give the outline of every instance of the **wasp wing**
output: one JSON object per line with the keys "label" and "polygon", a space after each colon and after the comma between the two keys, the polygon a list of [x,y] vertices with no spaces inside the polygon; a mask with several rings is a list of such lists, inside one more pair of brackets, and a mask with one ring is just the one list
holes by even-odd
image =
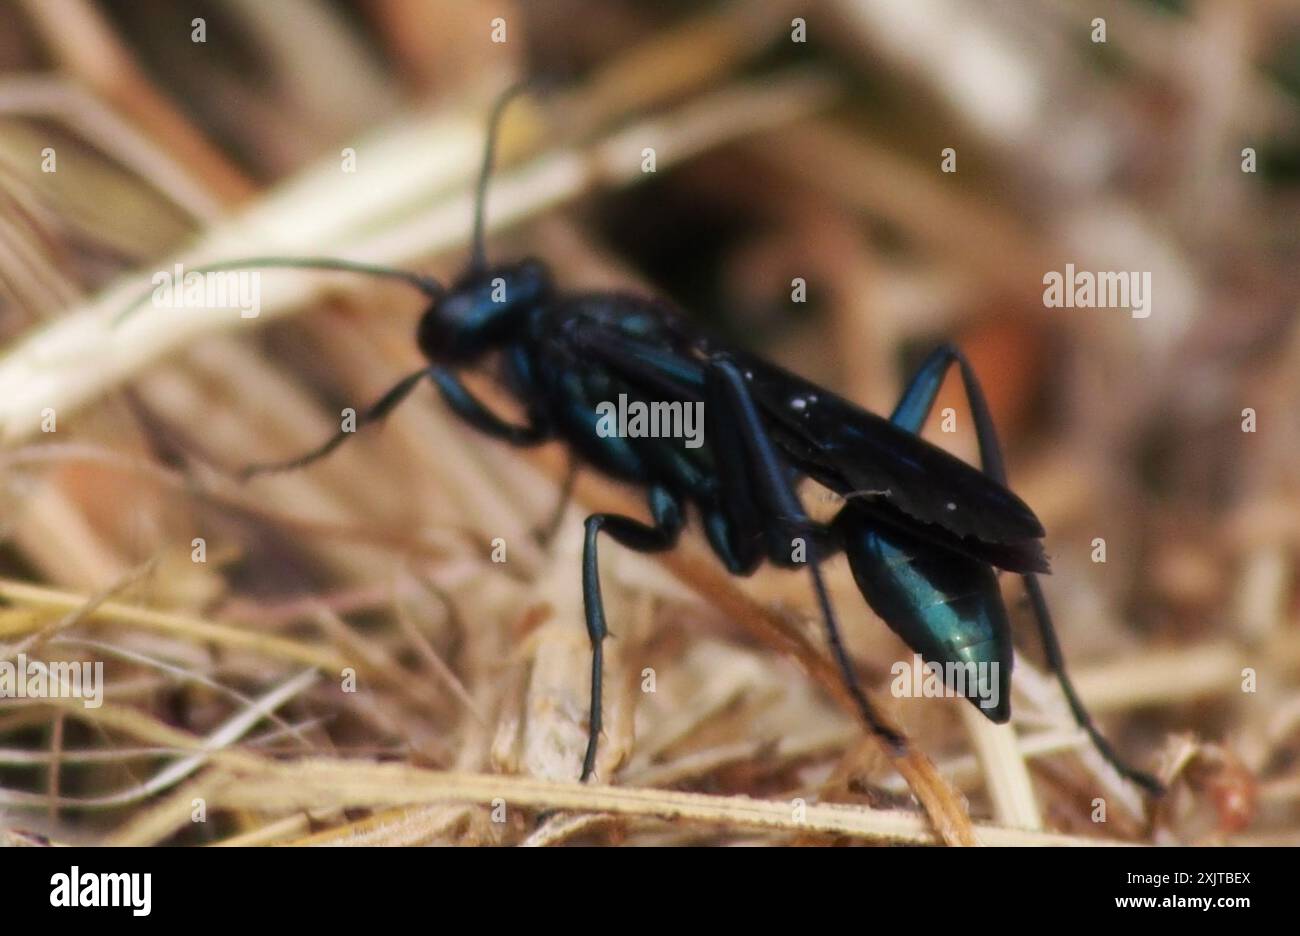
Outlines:
{"label": "wasp wing", "polygon": [[798,467],[839,493],[896,511],[915,521],[936,527],[963,541],[974,541],[1003,548],[992,552],[987,562],[1015,571],[1043,571],[1047,565],[1038,541],[1046,534],[1039,519],[1019,497],[980,470],[905,429],[754,355],[733,355],[749,377],[749,389],[769,419],[773,434]]}
{"label": "wasp wing", "polygon": [[[704,370],[708,356],[725,352],[741,367],[752,395],[761,408],[772,436],[795,468],[847,498],[863,499],[855,508],[870,511],[883,520],[908,527],[935,542],[1012,572],[1048,571],[1040,540],[1045,531],[1034,513],[1019,497],[978,469],[903,428],[754,355],[732,351],[704,338],[674,347],[632,336],[613,322],[571,318],[569,338],[581,353],[617,371],[625,378],[669,399],[703,400]],[[674,334],[682,339],[681,323],[674,323]]]}

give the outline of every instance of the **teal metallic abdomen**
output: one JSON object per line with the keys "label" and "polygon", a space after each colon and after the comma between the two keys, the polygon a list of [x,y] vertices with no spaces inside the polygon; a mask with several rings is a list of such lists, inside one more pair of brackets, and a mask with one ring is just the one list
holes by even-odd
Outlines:
{"label": "teal metallic abdomen", "polygon": [[948,677],[954,673],[946,664],[965,665],[964,686],[945,678],[948,688],[960,691],[994,722],[1001,723],[1010,718],[1010,682],[1013,654],[1009,625],[995,574],[988,565],[947,550],[936,550],[931,544],[899,529],[883,526],[848,509],[837,519],[855,580],[872,608],[924,661],[941,665]]}

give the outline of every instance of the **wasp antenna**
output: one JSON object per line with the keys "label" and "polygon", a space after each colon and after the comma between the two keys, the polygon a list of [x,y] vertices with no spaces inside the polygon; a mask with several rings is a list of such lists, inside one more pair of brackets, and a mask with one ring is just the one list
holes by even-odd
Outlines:
{"label": "wasp antenna", "polygon": [[527,80],[514,84],[501,93],[493,107],[489,118],[487,136],[482,163],[477,183],[472,238],[472,252],[469,268],[471,272],[481,272],[486,266],[485,229],[485,211],[487,188],[494,165],[500,126],[507,105],[522,93],[533,87],[536,82]]}
{"label": "wasp antenna", "polygon": [[[333,270],[401,280],[416,288],[432,299],[438,299],[445,291],[441,283],[431,277],[410,271],[374,264],[337,258],[311,257],[256,257],[217,262],[187,269],[186,273],[205,273],[264,268]],[[113,317],[113,327],[119,326],[154,294],[155,290],[151,289],[143,293]]]}

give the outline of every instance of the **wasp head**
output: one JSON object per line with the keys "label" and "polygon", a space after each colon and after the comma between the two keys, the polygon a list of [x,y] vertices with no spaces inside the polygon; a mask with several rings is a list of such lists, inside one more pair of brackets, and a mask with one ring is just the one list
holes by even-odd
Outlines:
{"label": "wasp head", "polygon": [[429,360],[454,364],[470,363],[489,351],[507,344],[517,334],[528,312],[546,300],[551,292],[551,277],[544,264],[534,259],[526,259],[513,264],[478,270],[472,269],[433,302],[419,322],[417,338],[420,349]]}

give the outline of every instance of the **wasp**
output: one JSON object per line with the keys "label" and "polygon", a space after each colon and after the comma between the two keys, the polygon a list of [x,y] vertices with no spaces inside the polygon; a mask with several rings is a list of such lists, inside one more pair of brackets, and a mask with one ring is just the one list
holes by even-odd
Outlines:
{"label": "wasp", "polygon": [[[609,512],[586,517],[582,572],[585,622],[591,645],[590,717],[581,780],[593,773],[602,727],[603,644],[609,632],[601,594],[598,551],[603,536],[644,554],[671,550],[694,512],[718,561],[733,575],[748,576],[764,563],[807,570],[832,656],[866,726],[895,753],[902,753],[906,740],[880,717],[864,693],[845,647],[820,567],[829,557],[843,552],[864,599],[898,636],[995,724],[1008,722],[1014,650],[998,570],[1021,575],[1046,656],[1078,723],[1117,772],[1155,795],[1163,791],[1158,779],[1123,762],[1098,729],[1074,689],[1037,575],[1050,571],[1042,543],[1046,531],[1031,509],[1009,488],[997,434],[977,376],[959,348],[943,344],[922,363],[889,417],[879,416],[779,366],[712,337],[664,300],[632,292],[564,292],[541,259],[488,263],[484,224],[486,197],[502,115],[522,85],[500,96],[490,116],[474,211],[471,257],[463,273],[450,284],[413,272],[336,258],[258,257],[206,265],[201,271],[279,267],[340,270],[401,280],[421,291],[429,304],[418,322],[416,341],[428,364],[398,381],[355,421],[310,452],[287,461],[249,466],[244,476],[301,468],[329,454],[361,427],[382,420],[427,380],[459,418],[484,434],[520,447],[561,439],[581,464],[645,491],[649,521]],[[613,400],[704,407],[703,444],[690,448],[673,439],[609,432],[603,417]],[[981,465],[974,467],[919,436],[946,375],[953,366],[959,371],[976,430]],[[506,387],[522,406],[522,420],[503,419],[462,381],[462,371],[496,359]],[[796,487],[809,478],[839,495],[842,505],[830,522],[814,522],[803,508]],[[952,681],[954,667],[973,678]]]}

